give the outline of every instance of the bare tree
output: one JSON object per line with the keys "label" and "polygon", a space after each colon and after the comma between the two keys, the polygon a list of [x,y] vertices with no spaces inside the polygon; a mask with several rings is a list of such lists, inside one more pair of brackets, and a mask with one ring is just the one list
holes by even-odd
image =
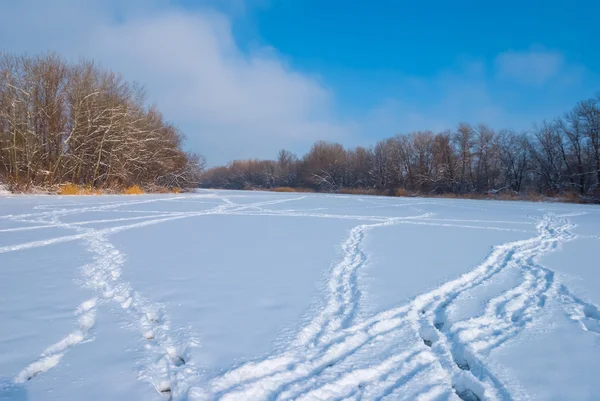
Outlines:
{"label": "bare tree", "polygon": [[305,157],[303,161],[305,165],[305,177],[306,181],[317,187],[320,187],[331,190],[338,190],[344,186],[344,177],[346,158],[346,153],[342,145],[335,143],[329,143],[322,141],[318,141],[313,145],[311,149]]}
{"label": "bare tree", "polygon": [[[581,196],[598,190],[600,175],[600,97],[581,102],[561,119],[534,127],[529,133],[519,133],[509,130],[496,131],[484,124],[473,126],[464,123],[459,125],[455,132],[447,131],[437,133],[422,131],[398,135],[378,141],[372,149],[359,148],[346,150],[339,144],[317,141],[308,153],[299,161],[287,151],[281,151],[274,165],[277,185],[310,187],[316,190],[339,191],[346,187],[388,193],[403,189],[416,193],[495,194],[507,191],[517,194],[535,191],[547,195],[555,195],[576,190]],[[204,177],[207,185],[236,187],[235,177],[239,177],[240,161],[228,167],[211,169]],[[262,174],[249,179],[247,174],[243,185],[258,187],[267,185]],[[294,180],[288,179],[289,171],[295,171]],[[246,164],[246,170],[255,163]]]}
{"label": "bare tree", "polygon": [[51,185],[65,181],[98,187],[138,184],[145,185],[185,186],[196,185],[204,165],[203,158],[185,153],[182,149],[183,136],[177,128],[165,122],[156,107],[146,107],[143,89],[136,85],[127,83],[119,74],[99,69],[93,62],[85,61],[70,66],[54,53],[35,57],[21,57],[5,54],[0,57],[0,176],[14,185]]}

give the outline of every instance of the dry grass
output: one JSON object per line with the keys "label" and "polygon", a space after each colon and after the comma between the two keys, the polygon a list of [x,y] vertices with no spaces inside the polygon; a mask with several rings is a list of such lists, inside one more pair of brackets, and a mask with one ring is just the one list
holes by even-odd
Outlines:
{"label": "dry grass", "polygon": [[578,194],[573,192],[567,192],[565,193],[559,197],[561,201],[569,203],[585,203],[584,199]]}
{"label": "dry grass", "polygon": [[65,184],[59,188],[58,194],[61,195],[77,195],[80,193],[79,188],[79,186],[72,184]]}
{"label": "dry grass", "polygon": [[[402,197],[418,196],[428,198],[439,198],[485,200],[524,201],[536,202],[549,201],[584,204],[591,203],[600,203],[600,195],[594,194],[582,196],[574,192],[539,194],[535,192],[525,193],[517,193],[509,190],[496,193],[488,193],[480,194],[476,193],[458,194],[453,193],[431,194],[411,194],[403,188],[384,192],[373,189],[355,188],[343,188],[336,192],[341,194],[391,196]],[[29,187],[9,186],[10,191],[16,193],[55,193],[61,195],[90,195],[115,194],[137,195],[146,194],[145,190],[137,184],[124,189],[117,187],[108,187],[100,189],[89,186],[84,186],[68,183],[54,186],[50,189],[46,188],[46,192],[42,192],[39,188]],[[181,188],[175,187],[171,188],[160,186],[147,187],[149,193],[170,194],[178,194],[182,192]],[[309,188],[276,187],[263,190],[283,193],[304,192],[311,193],[316,191]]]}
{"label": "dry grass", "polygon": [[398,188],[395,190],[392,189],[388,190],[379,190],[371,188],[368,189],[364,188],[342,188],[337,192],[343,194],[366,195],[384,196],[399,197],[405,197],[416,196],[411,194],[403,188]]}
{"label": "dry grass", "polygon": [[311,188],[299,187],[300,188],[295,188],[295,192],[308,193],[312,193],[316,192],[312,189]]}
{"label": "dry grass", "polygon": [[[555,200],[564,201],[561,197],[549,197],[536,193],[531,193],[523,194],[507,191],[499,193],[474,193],[458,194],[452,193],[434,194],[426,195],[428,194],[418,195],[427,198],[438,198],[459,199],[482,200],[491,200],[514,201],[522,201],[539,202],[551,200]],[[569,201],[565,200],[565,203]]]}
{"label": "dry grass", "polygon": [[145,186],[144,191],[144,193],[163,194],[178,194],[183,192],[182,188],[176,187],[171,187],[156,185],[148,185],[150,186]]}
{"label": "dry grass", "polygon": [[277,192],[301,192],[310,193],[315,191],[309,188],[305,188],[299,187],[300,188],[284,187],[276,187],[274,188],[267,189],[268,191]]}
{"label": "dry grass", "polygon": [[341,189],[337,191],[337,192],[341,194],[360,195],[380,195],[382,194],[378,191],[374,189],[358,188],[341,188]]}
{"label": "dry grass", "polygon": [[140,195],[145,193],[145,192],[140,186],[136,184],[127,188],[123,191],[123,194],[128,195]]}
{"label": "dry grass", "polygon": [[[114,194],[139,195],[147,193],[142,187],[136,184],[126,188],[116,186],[108,187],[101,189],[97,189],[90,186],[82,186],[69,183],[58,186],[55,192],[60,195],[91,195]],[[182,192],[182,189],[177,187],[171,188],[160,186],[153,186],[147,189],[149,193],[168,194],[178,194]]]}
{"label": "dry grass", "polygon": [[102,195],[102,190],[94,188],[90,186],[80,186],[73,184],[68,183],[68,184],[63,185],[59,188],[58,193],[60,195]]}
{"label": "dry grass", "polygon": [[394,194],[398,197],[408,197],[409,195],[409,193],[403,188],[397,188]]}
{"label": "dry grass", "polygon": [[145,188],[146,192],[148,193],[167,194],[171,193],[171,190],[167,187],[163,186],[159,186],[153,185],[155,186],[150,186]]}
{"label": "dry grass", "polygon": [[437,198],[460,199],[470,199],[474,200],[481,199],[489,199],[491,195],[483,194],[467,193],[463,194],[449,193],[440,193],[438,194],[420,194],[419,196],[430,198]]}
{"label": "dry grass", "polygon": [[544,201],[549,199],[540,194],[536,193],[520,194],[512,192],[504,192],[491,197],[489,199],[504,200],[529,201],[534,202],[539,202]]}
{"label": "dry grass", "polygon": [[167,194],[171,193],[170,189],[166,187],[161,186],[159,187],[153,188],[148,191],[148,192],[162,194]]}

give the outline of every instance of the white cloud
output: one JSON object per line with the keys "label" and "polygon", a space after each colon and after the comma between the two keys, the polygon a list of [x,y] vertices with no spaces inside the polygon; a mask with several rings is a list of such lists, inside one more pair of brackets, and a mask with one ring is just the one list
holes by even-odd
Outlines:
{"label": "white cloud", "polygon": [[4,14],[4,28],[0,28],[0,35],[20,45],[15,51],[52,49],[71,56],[82,55],[95,58],[104,66],[123,73],[127,78],[141,82],[146,87],[151,101],[156,102],[166,116],[184,129],[191,148],[205,154],[211,163],[221,163],[233,158],[273,157],[281,147],[303,150],[316,139],[341,139],[350,134],[350,128],[333,117],[332,95],[317,79],[294,70],[272,48],[259,48],[248,54],[239,49],[233,37],[229,17],[207,9],[199,11],[182,11],[155,1],[142,7],[110,5],[103,9],[95,3],[83,4],[68,0],[61,6],[53,5],[54,9],[69,10],[67,14],[54,12],[39,1],[29,2],[34,12],[30,20],[35,22],[35,32],[27,34],[31,40],[24,40],[19,29],[11,32],[10,27],[19,13],[24,11],[23,4],[7,9],[15,15]]}
{"label": "white cloud", "polygon": [[[206,8],[185,9],[175,6],[172,0],[55,0],[21,0],[3,3],[0,13],[0,50],[34,53],[47,50],[54,50],[74,60],[81,56],[98,60],[102,66],[123,73],[127,79],[138,81],[146,87],[151,102],[155,102],[169,120],[182,128],[188,138],[188,148],[206,155],[210,164],[223,163],[235,158],[274,157],[280,147],[303,153],[317,139],[338,141],[348,146],[356,144],[370,145],[378,139],[402,132],[425,129],[440,130],[454,127],[461,121],[476,123],[484,122],[496,127],[526,128],[531,123],[563,112],[582,96],[583,89],[593,88],[583,68],[569,64],[561,53],[537,48],[521,52],[512,50],[499,54],[493,61],[467,57],[459,58],[458,64],[427,77],[406,76],[399,72],[385,80],[389,87],[372,90],[381,98],[349,118],[339,117],[334,93],[319,78],[294,69],[275,49],[265,46],[242,51],[232,35],[232,18],[243,16],[248,1],[261,3],[265,0],[199,0]],[[362,71],[346,80],[363,80],[365,94],[373,88]],[[214,11],[216,5],[228,13]]]}
{"label": "white cloud", "polygon": [[513,80],[523,84],[537,86],[542,85],[561,74],[566,67],[566,64],[562,53],[555,51],[531,49],[527,51],[517,51],[509,50],[498,55],[495,60],[498,77],[504,79]]}
{"label": "white cloud", "polygon": [[331,94],[315,79],[294,71],[271,51],[260,50],[249,55],[239,51],[232,37],[229,22],[223,15],[206,12],[194,15],[175,13],[141,19],[117,26],[108,26],[97,32],[95,41],[103,54],[102,59],[120,64],[120,70],[145,82],[150,92],[160,100],[160,106],[171,118],[197,127],[205,136],[200,141],[208,146],[219,145],[218,153],[231,153],[226,157],[272,157],[277,149],[295,142],[311,142],[318,138],[330,138],[338,134],[343,135],[345,128],[331,118]]}

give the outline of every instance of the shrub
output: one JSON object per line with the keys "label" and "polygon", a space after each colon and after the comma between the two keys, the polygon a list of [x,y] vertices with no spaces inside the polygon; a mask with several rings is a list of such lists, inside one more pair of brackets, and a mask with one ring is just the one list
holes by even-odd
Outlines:
{"label": "shrub", "polygon": [[143,189],[138,185],[136,184],[125,189],[123,193],[127,195],[140,195],[145,193]]}
{"label": "shrub", "polygon": [[585,203],[584,199],[578,194],[574,192],[565,192],[561,200],[568,203]]}
{"label": "shrub", "polygon": [[149,193],[167,194],[171,193],[171,190],[168,188],[164,186],[151,186],[148,188],[146,188]]}
{"label": "shrub", "polygon": [[63,185],[59,188],[58,193],[60,195],[102,195],[102,190],[94,188],[90,186],[80,186],[73,184],[70,183]]}
{"label": "shrub", "polygon": [[95,188],[91,187],[86,187],[82,188],[82,194],[85,195],[102,195],[103,193],[104,192],[100,189]]}
{"label": "shrub", "polygon": [[145,188],[142,193],[147,193],[168,194],[178,194],[182,192],[182,189],[179,187],[170,187],[159,185],[148,185],[143,188]]}
{"label": "shrub", "polygon": [[58,193],[61,195],[78,195],[79,193],[79,187],[76,185],[68,183],[60,187]]}
{"label": "shrub", "polygon": [[278,192],[299,192],[310,193],[315,192],[313,189],[301,187],[294,187],[296,188],[288,187],[276,187],[272,188],[266,189],[267,191]]}
{"label": "shrub", "polygon": [[397,188],[395,192],[395,196],[400,197],[408,197],[409,195],[409,193],[403,188]]}
{"label": "shrub", "polygon": [[534,193],[529,193],[523,197],[525,198],[523,199],[534,202],[540,202],[548,200],[542,194]]}
{"label": "shrub", "polygon": [[379,193],[377,190],[370,188],[342,188],[338,190],[338,193],[342,194],[361,195],[379,195]]}

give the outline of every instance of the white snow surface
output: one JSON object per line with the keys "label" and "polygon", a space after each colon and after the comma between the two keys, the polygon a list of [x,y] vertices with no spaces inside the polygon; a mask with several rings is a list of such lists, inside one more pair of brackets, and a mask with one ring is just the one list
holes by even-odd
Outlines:
{"label": "white snow surface", "polygon": [[600,263],[600,207],[567,204],[300,194],[202,190],[192,194],[168,195],[77,197],[0,195],[0,400],[22,401],[117,400],[481,400],[600,400]]}

